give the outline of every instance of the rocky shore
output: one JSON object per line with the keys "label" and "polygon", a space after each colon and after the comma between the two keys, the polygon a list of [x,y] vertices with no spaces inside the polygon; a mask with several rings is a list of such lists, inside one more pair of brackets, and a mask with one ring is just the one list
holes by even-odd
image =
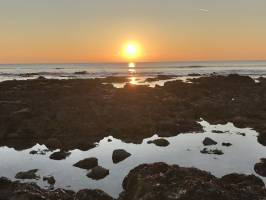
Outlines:
{"label": "rocky shore", "polygon": [[[185,168],[174,165],[169,165],[162,163],[155,163],[153,164],[143,164],[130,171],[130,172],[124,180],[123,185],[124,190],[120,195],[118,200],[172,200],[176,199],[189,200],[265,200],[266,196],[266,189],[262,180],[253,175],[231,174],[225,176],[221,178],[217,178],[207,172],[192,168]],[[84,200],[110,200],[114,199],[102,191],[98,190],[91,190],[87,189],[81,190],[76,193],[70,190],[58,189],[51,191],[42,189],[33,183],[26,183],[12,182],[5,178],[0,178],[0,200]]]}
{"label": "rocky shore", "polygon": [[[180,81],[171,81],[162,86],[152,88],[145,86],[137,86],[128,84],[123,88],[116,88],[109,84],[102,84],[108,82],[112,82],[110,77],[106,79],[68,80],[49,80],[42,77],[36,80],[18,81],[8,81],[0,83],[0,145],[5,145],[19,150],[29,148],[37,143],[44,144],[50,149],[55,149],[59,148],[64,151],[75,149],[87,150],[94,147],[96,142],[106,136],[110,135],[128,142],[140,143],[143,139],[151,136],[155,133],[163,137],[171,136],[187,132],[199,132],[203,129],[197,122],[202,118],[212,123],[224,124],[231,121],[238,127],[250,127],[259,132],[258,140],[262,145],[266,145],[266,127],[265,123],[266,117],[266,79],[260,78],[260,82],[256,82],[248,76],[231,75],[227,76],[214,75],[209,77],[202,77],[190,80],[191,84]],[[118,78],[113,77],[114,81]]]}
{"label": "rocky shore", "polygon": [[[98,79],[76,80],[50,80],[41,77],[35,80],[19,81],[8,81],[0,83],[0,146],[7,146],[19,150],[31,148],[37,143],[46,145],[48,149],[44,151],[38,150],[29,152],[32,154],[44,155],[51,150],[60,149],[50,155],[50,159],[57,160],[66,159],[70,154],[69,150],[76,149],[87,150],[95,147],[97,142],[103,138],[110,135],[126,142],[141,143],[144,138],[152,137],[155,133],[164,138],[147,141],[148,144],[163,148],[169,145],[167,137],[190,132],[203,132],[202,128],[197,122],[202,118],[213,124],[223,124],[230,122],[240,128],[250,127],[258,131],[258,142],[266,146],[266,79],[260,78],[258,83],[249,77],[236,75],[222,76],[214,75],[207,77],[200,77],[196,79],[190,79],[188,83],[180,81],[169,81],[163,86],[150,87],[127,84],[124,88],[115,88],[111,83],[126,81],[127,77],[111,77]],[[118,200],[154,200],[158,199],[207,200],[266,200],[266,191],[263,181],[254,175],[230,174],[218,179],[207,172],[192,168],[185,168],[175,165],[171,166],[163,163],[142,164],[132,170],[123,181],[123,191],[119,196]],[[27,183],[13,182],[5,178],[0,178],[0,200],[28,200],[32,199],[69,200],[109,200],[114,199],[102,191],[85,189],[77,192],[63,189],[45,190],[33,183]],[[87,176],[95,181],[109,175],[109,170],[98,165],[98,159],[93,156],[72,164],[76,167],[83,169],[90,169]],[[206,137],[202,142],[205,147],[200,153],[222,155],[222,151],[218,149],[210,149],[209,146],[214,146],[218,143],[211,138]],[[132,155],[124,149],[115,149],[112,155],[112,162],[117,165]],[[265,178],[266,164],[264,157],[254,167],[255,172]],[[26,172],[18,172],[16,176],[20,179],[29,178],[42,178],[35,174],[38,170],[34,169]],[[41,177],[52,186],[56,181],[53,177]],[[224,142],[223,146],[230,147],[232,143]],[[166,77],[158,77],[152,81]],[[217,135],[224,133],[216,131]]]}

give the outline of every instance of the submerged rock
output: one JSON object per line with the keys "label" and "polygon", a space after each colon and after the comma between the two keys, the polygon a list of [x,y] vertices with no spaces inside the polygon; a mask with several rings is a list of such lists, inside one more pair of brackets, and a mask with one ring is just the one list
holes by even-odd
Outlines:
{"label": "submerged rock", "polygon": [[168,140],[162,138],[153,140],[147,142],[148,144],[152,144],[152,143],[156,145],[157,146],[165,147],[169,145],[170,144]]}
{"label": "submerged rock", "polygon": [[54,185],[56,181],[54,177],[52,176],[44,176],[43,179],[43,181],[47,181],[49,183],[47,184]]}
{"label": "submerged rock", "polygon": [[225,154],[221,151],[223,150],[215,149],[209,149],[205,148],[199,152],[203,153],[201,154],[210,154],[221,155]]}
{"label": "submerged rock", "polygon": [[246,134],[244,133],[238,132],[237,134],[242,136],[246,136]]}
{"label": "submerged rock", "polygon": [[46,150],[42,150],[38,149],[39,150],[33,150],[29,152],[29,154],[34,155],[46,155],[46,153],[50,150],[44,149]]}
{"label": "submerged rock", "polygon": [[50,159],[55,160],[62,160],[67,158],[65,157],[68,157],[71,153],[70,152],[60,151],[59,152],[55,152],[50,155]]}
{"label": "submerged rock", "polygon": [[92,158],[87,158],[80,161],[74,164],[73,166],[84,169],[91,169],[97,166],[98,166],[98,159],[94,157],[90,157]]}
{"label": "submerged rock", "polygon": [[212,139],[208,137],[206,137],[203,141],[204,146],[216,145],[218,143]]}
{"label": "submerged rock", "polygon": [[109,176],[109,170],[104,168],[100,166],[97,166],[93,168],[92,169],[87,175],[87,177],[88,177],[95,180],[99,180],[105,178],[108,174]]}
{"label": "submerged rock", "polygon": [[120,194],[119,200],[138,200],[142,199],[149,200],[172,200],[176,199],[189,200],[254,200],[263,200],[266,196],[266,190],[262,181],[253,175],[249,176],[245,175],[229,175],[219,179],[210,174],[210,173],[193,168],[186,168],[175,165],[169,165],[162,163],[156,163],[152,164],[143,164],[130,171],[130,172],[123,181],[123,187],[124,191]]}
{"label": "submerged rock", "polygon": [[231,145],[233,144],[224,142],[223,141],[222,146],[227,146],[225,147],[233,146]]}
{"label": "submerged rock", "polygon": [[212,130],[212,133],[216,133],[221,134],[219,133],[224,133],[224,131],[216,130]]}
{"label": "submerged rock", "polygon": [[15,176],[16,179],[36,179],[36,180],[40,178],[40,176],[36,175],[36,174],[38,170],[39,169],[35,169],[31,170],[23,172],[18,172]]}
{"label": "submerged rock", "polygon": [[256,163],[254,167],[255,172],[261,176],[266,177],[266,158],[262,158],[259,163]]}
{"label": "submerged rock", "polygon": [[122,149],[116,149],[118,150],[114,150],[112,156],[113,163],[118,163],[122,161],[131,156],[131,154],[126,151]]}

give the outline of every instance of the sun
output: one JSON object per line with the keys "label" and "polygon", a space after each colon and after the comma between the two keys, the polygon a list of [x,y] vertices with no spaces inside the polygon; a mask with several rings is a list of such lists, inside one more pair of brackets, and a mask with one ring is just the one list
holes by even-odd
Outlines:
{"label": "sun", "polygon": [[140,47],[138,43],[134,42],[129,42],[131,43],[127,43],[124,45],[123,52],[123,57],[124,57],[129,60],[133,60],[137,59],[140,55]]}

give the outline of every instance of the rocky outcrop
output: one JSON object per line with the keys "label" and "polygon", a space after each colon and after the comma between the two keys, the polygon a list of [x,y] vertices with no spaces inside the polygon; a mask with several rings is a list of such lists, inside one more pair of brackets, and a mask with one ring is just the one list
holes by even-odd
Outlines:
{"label": "rocky outcrop", "polygon": [[0,200],[112,200],[114,199],[102,191],[98,190],[82,190],[76,193],[72,191],[68,190],[60,189],[52,190],[46,190],[41,188],[34,183],[27,183],[11,182],[11,181],[7,179],[2,177],[1,179],[0,177]]}
{"label": "rocky outcrop", "polygon": [[151,140],[146,143],[151,144],[155,144],[156,146],[165,147],[169,145],[170,144],[168,140],[161,138],[159,139]]}
{"label": "rocky outcrop", "polygon": [[259,163],[256,163],[254,167],[255,172],[261,176],[266,177],[266,158],[262,158]]}
{"label": "rocky outcrop", "polygon": [[113,163],[115,163],[115,164],[120,162],[131,156],[131,154],[126,151],[122,149],[116,149],[118,150],[114,150],[112,156]]}
{"label": "rocky outcrop", "polygon": [[203,141],[204,146],[216,145],[218,143],[212,139],[208,137],[206,137]]}
{"label": "rocky outcrop", "polygon": [[93,168],[92,168],[90,172],[87,174],[87,178],[88,177],[94,180],[99,180],[105,178],[108,174],[109,176],[109,170],[104,168],[105,167],[97,166]]}
{"label": "rocky outcrop", "polygon": [[60,151],[59,152],[55,152],[50,155],[50,159],[55,160],[62,160],[67,158],[71,153],[70,152]]}
{"label": "rocky outcrop", "polygon": [[226,146],[227,147],[232,146],[232,144],[227,142],[223,142],[222,145],[222,146]]}
{"label": "rocky outcrop", "polygon": [[31,170],[23,172],[18,172],[15,176],[16,179],[38,179],[41,177],[35,174],[38,172],[38,169],[34,169],[32,170]]}
{"label": "rocky outcrop", "polygon": [[73,166],[84,169],[91,169],[97,166],[98,166],[98,159],[94,157],[90,157],[92,158],[87,158],[80,161],[74,164]]}
{"label": "rocky outcrop", "polygon": [[169,200],[179,199],[186,200],[234,200],[263,200],[266,196],[266,191],[263,181],[253,175],[247,176],[249,175],[234,174],[225,176],[220,179],[215,177],[209,173],[193,168],[185,168],[174,165],[170,166],[163,163],[156,163],[154,164],[147,164],[141,165],[131,171],[124,180],[123,183],[124,192],[121,193],[119,200],[138,200],[142,199],[149,200],[162,200],[160,199]]}
{"label": "rocky outcrop", "polygon": [[56,181],[54,177],[52,176],[44,176],[43,179],[43,181],[47,181],[48,184],[53,185],[54,185]]}
{"label": "rocky outcrop", "polygon": [[109,196],[109,195],[104,192],[100,190],[95,190],[83,189],[85,190],[81,190],[76,194],[75,199],[76,200],[113,200],[113,198]]}
{"label": "rocky outcrop", "polygon": [[0,145],[23,149],[29,148],[37,143],[44,144],[50,149],[62,149],[66,151],[78,148],[83,150],[95,147],[95,142],[110,135],[127,142],[141,143],[144,138],[151,137],[155,133],[162,137],[174,136],[180,133],[195,132],[202,131],[202,127],[196,122],[202,118],[213,124],[224,124],[231,121],[236,127],[250,127],[259,132],[258,140],[261,144],[266,145],[266,127],[265,123],[266,117],[266,98],[264,94],[266,90],[266,78],[261,78],[259,84],[249,77],[236,75],[222,76],[213,75],[190,80],[191,84],[180,81],[171,81],[162,86],[151,88],[144,86],[129,86],[118,89],[109,84],[101,84],[108,81],[108,79],[66,80],[39,79],[23,81],[6,81],[0,83]]}

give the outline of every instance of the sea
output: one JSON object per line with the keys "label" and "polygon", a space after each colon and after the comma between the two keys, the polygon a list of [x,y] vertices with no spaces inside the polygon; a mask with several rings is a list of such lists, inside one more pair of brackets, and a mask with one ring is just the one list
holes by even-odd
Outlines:
{"label": "sea", "polygon": [[148,77],[153,77],[159,75],[164,75],[185,76],[195,74],[208,75],[214,73],[222,75],[234,74],[247,75],[257,78],[256,77],[266,76],[266,61],[215,61],[199,62],[193,61],[195,62],[147,62],[125,63],[100,63],[58,64],[0,64],[0,82],[8,80],[18,80],[33,79],[41,76],[52,79],[74,79],[95,78],[113,76],[125,76]]}

